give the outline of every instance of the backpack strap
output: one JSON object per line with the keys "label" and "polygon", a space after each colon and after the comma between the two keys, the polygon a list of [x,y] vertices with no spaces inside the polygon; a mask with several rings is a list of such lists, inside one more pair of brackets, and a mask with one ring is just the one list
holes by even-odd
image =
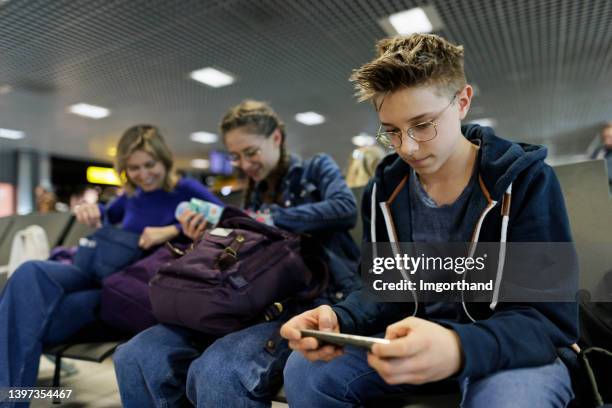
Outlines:
{"label": "backpack strap", "polygon": [[[612,352],[599,347],[591,347],[582,351],[580,355],[581,361],[586,372],[593,397],[597,406],[603,406],[605,402],[601,394],[599,382],[603,382],[604,373],[602,372],[600,376],[595,373],[594,364],[589,359],[590,354],[594,355],[593,359],[603,359],[605,358],[612,361]],[[609,366],[610,365],[599,363],[599,367]],[[612,370],[607,370],[607,375]],[[597,380],[599,376],[600,381]]]}

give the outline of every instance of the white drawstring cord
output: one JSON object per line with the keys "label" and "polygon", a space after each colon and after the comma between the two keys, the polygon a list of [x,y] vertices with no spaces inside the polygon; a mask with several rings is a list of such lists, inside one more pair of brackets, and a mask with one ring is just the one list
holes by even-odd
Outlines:
{"label": "white drawstring cord", "polygon": [[505,193],[504,200],[505,204],[502,209],[503,213],[499,255],[494,289],[492,301],[490,305],[490,310],[495,310],[499,297],[499,293],[505,262],[507,234],[509,219],[509,209],[512,189],[512,185],[511,183]]}

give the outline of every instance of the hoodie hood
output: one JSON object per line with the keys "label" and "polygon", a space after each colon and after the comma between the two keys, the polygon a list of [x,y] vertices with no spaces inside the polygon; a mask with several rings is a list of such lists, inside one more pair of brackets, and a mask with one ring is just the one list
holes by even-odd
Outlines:
{"label": "hoodie hood", "polygon": [[499,200],[510,184],[516,179],[519,174],[533,166],[541,166],[547,155],[547,148],[541,145],[536,145],[512,142],[496,136],[491,128],[477,125],[466,125],[461,128],[463,135],[473,143],[480,143],[482,153],[480,159],[480,173],[486,186],[494,200]]}
{"label": "hoodie hood", "polygon": [[[543,146],[512,142],[501,138],[495,135],[493,129],[476,125],[465,125],[461,127],[462,134],[471,142],[480,145],[479,166],[479,173],[485,186],[493,200],[500,201],[504,193],[519,174],[532,167],[542,166],[547,155],[547,148]],[[377,168],[374,179],[378,186],[378,201],[385,201],[410,170],[410,166],[395,153],[384,158]]]}

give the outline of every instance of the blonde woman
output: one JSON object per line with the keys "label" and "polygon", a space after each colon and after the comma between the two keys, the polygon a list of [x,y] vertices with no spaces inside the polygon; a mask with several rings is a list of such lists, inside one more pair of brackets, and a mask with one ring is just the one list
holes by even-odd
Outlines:
{"label": "blonde woman", "polygon": [[[85,325],[96,320],[100,299],[100,283],[90,274],[74,266],[48,261],[33,261],[22,264],[10,278],[0,298],[0,387],[26,387],[35,385],[41,352],[44,344],[61,342],[67,339]],[[181,228],[173,213],[180,202],[195,197],[220,204],[219,200],[197,181],[188,179],[177,180],[174,175],[172,155],[157,128],[150,125],[140,125],[128,129],[121,138],[117,147],[116,169],[123,175],[125,192],[106,207],[86,203],[74,209],[78,222],[93,226],[99,226],[105,217],[111,224],[120,224],[123,229],[141,234],[139,245],[146,250],[179,235]]]}

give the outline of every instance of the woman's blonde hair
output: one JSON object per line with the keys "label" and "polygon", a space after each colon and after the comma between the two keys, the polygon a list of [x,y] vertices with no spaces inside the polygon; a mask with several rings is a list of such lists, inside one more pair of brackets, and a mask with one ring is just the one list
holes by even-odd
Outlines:
{"label": "woman's blonde hair", "polygon": [[173,168],[173,157],[171,152],[164,140],[157,127],[146,124],[131,127],[124,132],[118,143],[115,164],[115,168],[123,183],[123,187],[128,195],[133,194],[137,187],[129,178],[126,171],[128,158],[136,151],[143,151],[149,154],[156,160],[161,161],[167,171],[162,186],[163,190],[172,191],[176,185],[177,177]]}

